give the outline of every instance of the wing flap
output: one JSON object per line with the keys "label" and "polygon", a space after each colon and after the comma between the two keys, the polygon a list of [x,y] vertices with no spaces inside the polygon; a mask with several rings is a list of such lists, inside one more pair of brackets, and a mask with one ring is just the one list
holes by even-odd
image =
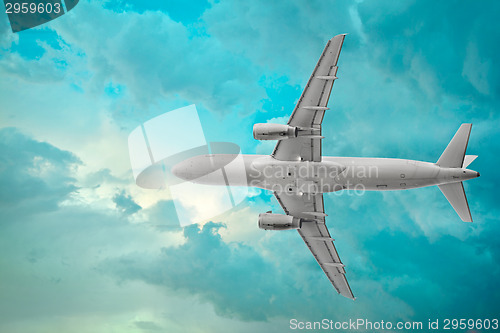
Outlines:
{"label": "wing flap", "polygon": [[345,270],[334,245],[328,230],[325,224],[315,221],[313,222],[305,222],[298,231],[301,236],[318,263],[333,285],[339,294],[351,299],[355,299],[345,276]]}

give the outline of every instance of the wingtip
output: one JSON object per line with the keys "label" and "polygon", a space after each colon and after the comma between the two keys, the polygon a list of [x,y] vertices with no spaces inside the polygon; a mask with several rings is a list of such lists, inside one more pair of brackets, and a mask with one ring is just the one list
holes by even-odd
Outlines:
{"label": "wingtip", "polygon": [[342,36],[346,37],[344,36],[348,35],[348,33],[342,33],[344,34],[339,34],[335,36],[332,38],[330,39],[332,40],[338,37]]}
{"label": "wingtip", "polygon": [[[468,214],[469,212],[468,216],[462,217],[461,216],[462,221],[468,223],[472,223],[473,221],[473,219],[469,208]],[[467,205],[468,207],[468,203],[467,201]]]}
{"label": "wingtip", "polygon": [[345,297],[346,298],[350,299],[354,301],[356,300],[356,298],[352,293],[348,294],[340,293],[342,292],[337,291],[340,295]]}

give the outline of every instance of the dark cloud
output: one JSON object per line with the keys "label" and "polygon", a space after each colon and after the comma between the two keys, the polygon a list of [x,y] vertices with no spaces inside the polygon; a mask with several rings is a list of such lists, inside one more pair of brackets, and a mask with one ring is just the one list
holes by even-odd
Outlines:
{"label": "dark cloud", "polygon": [[[465,100],[494,101],[498,106],[500,86],[500,70],[498,65],[497,55],[500,49],[497,42],[500,38],[500,31],[495,24],[486,23],[495,21],[496,14],[500,8],[500,4],[495,1],[485,1],[474,3],[464,1],[452,2],[417,1],[413,2],[365,1],[359,4],[359,13],[366,39],[367,48],[378,66],[396,76],[404,76],[412,80],[417,89],[424,89],[427,93],[432,92],[434,99],[440,100],[444,94],[452,94]],[[477,113],[477,109],[468,111]]]}
{"label": "dark cloud", "polygon": [[[80,196],[74,177],[82,162],[71,152],[62,150],[48,143],[35,140],[13,128],[0,129],[0,222],[1,282],[5,289],[0,302],[0,326],[2,331],[37,331],[40,327],[40,321],[57,316],[63,321],[69,318],[91,316],[95,318],[102,316],[106,317],[121,311],[136,311],[136,297],[129,303],[131,290],[125,292],[95,270],[95,265],[104,259],[138,249],[145,250],[144,245],[154,250],[158,248],[158,232],[146,225],[128,223],[129,214],[122,214],[91,199]],[[138,209],[127,192],[119,191],[114,199],[121,208],[129,213]],[[153,329],[153,325],[139,322],[138,327]],[[175,237],[169,235],[162,238],[162,242]],[[95,197],[97,192],[91,192],[90,198]],[[98,198],[111,201],[112,193],[109,198]],[[117,184],[111,176],[111,184]]]}
{"label": "dark cloud", "polygon": [[[219,42],[221,46],[237,56],[251,59],[252,63],[260,65],[265,74],[271,72],[290,77],[293,82],[305,83],[314,67],[315,62],[310,63],[308,59],[317,59],[327,40],[337,34],[352,32],[354,28],[349,10],[354,4],[350,1],[336,1],[335,5],[322,1],[306,1],[268,2],[264,1],[248,2],[228,2],[219,3],[204,13],[202,19],[206,23],[208,33]],[[354,44],[358,37],[353,36]]]}
{"label": "dark cloud", "polygon": [[[117,107],[129,117],[135,117],[149,107],[166,98],[187,100],[204,105],[222,114],[243,106],[244,110],[253,110],[258,107],[260,98],[248,99],[248,95],[264,96],[264,90],[256,84],[261,73],[244,57],[234,58],[231,51],[220,47],[220,43],[203,34],[199,35],[159,11],[132,12],[120,13],[104,9],[97,4],[80,3],[80,20],[57,22],[57,32],[64,41],[71,46],[71,51],[83,54],[93,75],[83,88],[101,94],[110,83],[126,86],[127,97]],[[100,21],[100,25],[88,24],[94,21]],[[117,117],[124,117],[121,112]],[[130,97],[134,103],[130,103]]]}
{"label": "dark cloud", "polygon": [[17,40],[18,36],[12,32],[9,21],[7,15],[4,15],[0,21],[0,50],[5,49],[11,46],[11,43]]}
{"label": "dark cloud", "polygon": [[195,225],[184,228],[184,235],[187,240],[185,244],[177,248],[166,248],[156,257],[148,259],[139,254],[117,258],[103,262],[101,266],[102,270],[124,280],[143,280],[152,284],[164,286],[172,290],[178,290],[184,293],[199,295],[202,299],[212,302],[220,315],[250,319],[264,320],[269,316],[267,308],[262,307],[262,303],[268,303],[273,293],[271,279],[264,279],[265,273],[270,275],[274,281],[276,277],[275,268],[250,247],[238,244],[229,245],[223,242],[217,231],[223,225],[211,223],[207,223],[201,230]]}
{"label": "dark cloud", "polygon": [[218,315],[248,321],[265,321],[277,317],[304,317],[310,319],[327,315],[340,320],[351,311],[370,317],[382,314],[372,303],[384,300],[388,309],[402,306],[401,313],[405,313],[409,310],[397,299],[382,292],[376,296],[371,296],[355,306],[349,300],[335,296],[335,292],[301,240],[294,231],[274,235],[263,247],[268,255],[263,255],[253,247],[236,242],[224,243],[218,231],[224,225],[210,222],[200,228],[195,225],[184,228],[185,243],[179,247],[165,248],[156,256],[137,253],[106,260],[99,265],[99,270],[115,277],[120,281],[137,280],[164,287],[167,292],[196,295],[202,300],[213,304]]}
{"label": "dark cloud", "polygon": [[78,189],[74,184],[73,171],[82,162],[70,152],[61,150],[47,143],[34,140],[12,128],[0,129],[0,203],[3,213],[19,211],[25,214],[31,211],[50,210],[56,209],[58,203],[67,198],[70,193]]}
{"label": "dark cloud", "polygon": [[[395,191],[384,193],[367,193],[361,197],[331,194],[326,196],[325,205],[329,214],[327,221],[338,250],[348,272],[348,278],[356,296],[357,309],[367,306],[366,312],[390,296],[400,300],[409,310],[399,317],[425,321],[429,318],[443,318],[458,314],[475,317],[492,316],[497,312],[500,296],[495,287],[500,274],[498,267],[499,248],[493,236],[498,233],[498,223],[493,222],[494,218],[486,218],[481,210],[477,211],[471,206],[475,220],[474,224],[463,224],[436,187],[403,192]],[[377,295],[377,302],[373,298],[376,291],[388,294]],[[482,195],[469,190],[469,196]],[[354,315],[355,309],[349,315]]]}
{"label": "dark cloud", "polygon": [[133,199],[130,194],[126,194],[125,190],[121,190],[121,191],[115,194],[112,200],[116,205],[117,208],[123,213],[127,215],[130,215],[135,213],[140,210],[141,210],[142,207],[137,204]]}
{"label": "dark cloud", "polygon": [[[498,250],[490,247],[486,250],[481,250],[487,243],[472,235],[465,241],[445,234],[437,241],[431,242],[425,237],[421,236],[413,237],[404,232],[385,229],[365,240],[363,245],[373,259],[370,259],[373,270],[366,272],[366,278],[372,278],[380,281],[391,294],[406,301],[413,309],[417,317],[421,319],[433,317],[449,318],[458,315],[494,317],[498,310],[498,302],[500,294],[495,286],[500,273],[498,269],[491,267],[498,267],[498,258],[493,262],[489,256],[494,253],[498,257]],[[491,227],[488,232],[499,232],[498,228]],[[431,301],[441,294],[440,300],[436,302]],[[402,219],[399,223],[407,223],[410,221]],[[471,279],[471,271],[475,273]],[[472,228],[468,230],[472,233]]]}

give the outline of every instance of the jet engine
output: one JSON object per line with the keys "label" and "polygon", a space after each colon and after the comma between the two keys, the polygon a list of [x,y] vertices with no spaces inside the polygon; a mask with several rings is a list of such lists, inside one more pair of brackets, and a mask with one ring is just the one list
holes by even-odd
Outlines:
{"label": "jet engine", "polygon": [[258,222],[259,224],[259,228],[266,230],[280,230],[299,229],[301,228],[302,220],[299,218],[288,215],[278,214],[274,214],[267,212],[269,213],[265,213],[259,214],[259,218]]}
{"label": "jet engine", "polygon": [[297,137],[298,133],[298,128],[287,125],[281,124],[262,123],[254,124],[253,131],[253,135],[255,139],[260,140],[280,140]]}

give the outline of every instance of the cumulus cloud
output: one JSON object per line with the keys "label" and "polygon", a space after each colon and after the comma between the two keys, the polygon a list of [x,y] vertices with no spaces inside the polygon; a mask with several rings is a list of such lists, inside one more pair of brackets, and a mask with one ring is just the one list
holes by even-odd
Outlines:
{"label": "cumulus cloud", "polygon": [[[295,83],[306,83],[314,66],[308,59],[317,59],[327,40],[338,34],[351,31],[353,25],[349,17],[349,8],[354,4],[349,1],[337,1],[334,6],[321,1],[310,1],[306,3],[299,1],[289,1],[285,3],[259,1],[254,3],[221,2],[205,12],[202,18],[207,25],[208,32],[218,40],[224,48],[239,55],[250,58],[252,62],[260,65],[268,71],[285,75]],[[228,17],[227,12],[233,13]]]}
{"label": "cumulus cloud", "polygon": [[[0,205],[4,214],[9,211],[12,215],[19,211],[25,214],[30,211],[49,210],[54,210],[59,202],[78,188],[74,184],[73,171],[81,162],[76,156],[69,152],[60,150],[50,144],[34,140],[12,128],[2,128],[0,132]],[[3,222],[9,222],[5,218]]]}
{"label": "cumulus cloud", "polygon": [[[74,20],[61,20],[53,24],[61,38],[84,56],[92,73],[92,79],[84,86],[101,92],[108,83],[124,85],[140,108],[146,108],[166,97],[171,98],[177,97],[205,105],[216,112],[227,113],[236,106],[255,109],[260,98],[254,98],[252,102],[246,96],[263,96],[263,89],[255,84],[260,75],[245,57],[233,58],[231,52],[221,48],[218,41],[203,35],[194,34],[182,24],[174,21],[166,14],[158,11],[130,12],[118,12],[103,9],[100,4],[83,2],[79,6],[78,18]],[[102,22],[98,25],[89,23],[96,21]],[[231,62],[231,69],[226,65]]]}
{"label": "cumulus cloud", "polygon": [[113,198],[113,202],[115,203],[117,208],[121,210],[124,214],[129,215],[133,214],[140,210],[141,208],[133,199],[130,194],[126,194],[125,190],[122,190],[115,194]]}
{"label": "cumulus cloud", "polygon": [[[254,321],[268,320],[275,317],[315,317],[324,311],[334,318],[341,319],[353,307],[347,305],[349,301],[340,297],[326,299],[322,296],[326,290],[333,292],[332,287],[310,255],[302,241],[294,231],[271,237],[263,245],[266,255],[252,247],[239,242],[224,242],[219,234],[222,224],[208,223],[201,227],[194,225],[184,229],[185,243],[178,247],[165,249],[153,257],[140,253],[135,253],[106,260],[99,265],[100,270],[115,277],[120,281],[137,280],[160,286],[167,290],[196,295],[203,300],[213,304],[217,313],[222,316]],[[373,301],[384,298],[388,307],[400,308],[398,315],[411,316],[411,309],[400,300],[392,297],[385,291],[381,290],[379,294],[371,297]],[[380,314],[371,302],[361,301],[365,316],[375,316]],[[338,311],[338,306],[347,308]]]}
{"label": "cumulus cloud", "polygon": [[17,41],[18,39],[18,35],[12,33],[12,32],[7,16],[5,15],[0,21],[0,49],[4,49],[9,48],[12,44],[12,43]]}
{"label": "cumulus cloud", "polygon": [[[80,188],[75,175],[82,161],[71,152],[62,150],[49,143],[36,140],[12,128],[0,129],[0,186],[1,201],[0,210],[0,250],[2,254],[2,284],[7,288],[0,302],[2,330],[15,331],[21,330],[34,331],[39,330],[40,326],[53,327],[54,322],[46,322],[46,317],[63,316],[58,325],[75,326],[73,321],[90,316],[95,318],[113,316],[117,318],[127,311],[139,311],[136,305],[127,304],[122,289],[95,271],[96,264],[106,258],[147,247],[174,246],[182,242],[181,236],[176,233],[162,233],[148,225],[134,224],[119,210],[108,210],[91,202],[83,204],[74,198]],[[116,201],[130,211],[137,208],[125,192],[120,191]],[[129,286],[139,298],[147,292],[154,296],[154,292],[145,288]],[[106,299],[121,299],[122,305],[108,303]],[[148,297],[147,304],[155,297]],[[82,332],[88,328],[79,327]],[[121,324],[113,323],[117,328]]]}
{"label": "cumulus cloud", "polygon": [[[462,69],[465,62],[473,61],[471,52],[475,51],[480,55],[475,60],[475,67],[467,66],[466,77],[473,78],[486,69],[482,63],[491,59],[498,50],[485,45],[496,45],[499,35],[498,29],[484,29],[484,22],[491,20],[493,13],[498,7],[498,3],[491,1],[469,5],[466,10],[461,10],[453,4],[444,2],[436,5],[430,1],[406,2],[395,5],[388,1],[376,2],[366,1],[359,4],[360,17],[367,37],[367,46],[374,50],[374,55],[378,65],[397,76],[405,76],[427,92],[434,91],[433,100],[440,100],[443,94],[452,94],[459,97],[470,96],[480,97],[485,91],[475,89],[478,82],[464,80]],[[409,66],[420,57],[422,64],[412,75],[406,75]],[[488,84],[498,88],[498,69],[493,69],[497,74],[490,73]],[[471,49],[471,42],[473,45],[479,41],[482,46],[480,50]],[[498,102],[498,96],[489,95]],[[428,10],[431,4],[434,10]],[[385,20],[388,15],[392,20]]]}

